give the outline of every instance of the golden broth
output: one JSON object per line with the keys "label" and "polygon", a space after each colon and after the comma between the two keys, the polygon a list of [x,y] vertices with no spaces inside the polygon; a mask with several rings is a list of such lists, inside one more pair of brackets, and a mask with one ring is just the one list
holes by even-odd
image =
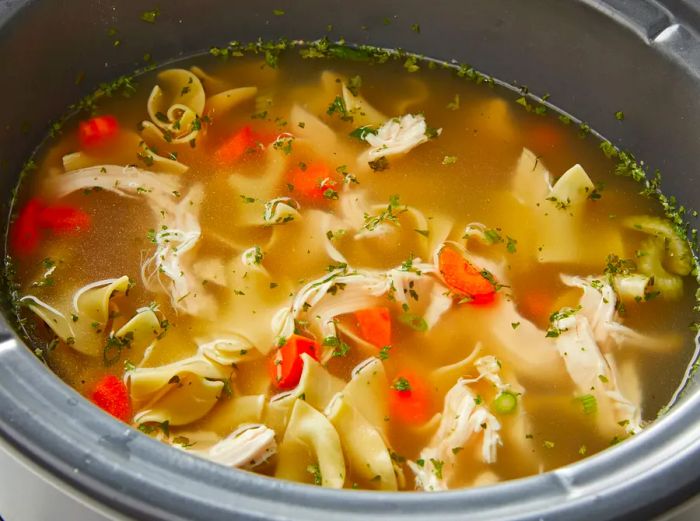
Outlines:
{"label": "golden broth", "polygon": [[[253,334],[244,327],[259,328],[264,310],[285,308],[303,285],[328,273],[328,264],[335,264],[317,244],[330,229],[309,218],[275,226],[240,226],[252,207],[261,216],[264,202],[242,189],[233,176],[249,181],[268,172],[264,151],[231,163],[217,161],[216,150],[243,126],[249,125],[262,136],[304,131],[289,112],[296,103],[330,127],[340,149],[314,150],[313,144],[292,142],[290,152],[280,151],[286,173],[302,163],[325,162],[333,171],[344,163],[360,182],[338,189],[340,199],[366,192],[368,205],[387,205],[392,196],[423,213],[430,225],[448,222],[451,240],[461,241],[465,226],[476,221],[497,232],[504,241],[489,245],[469,245],[474,252],[504,262],[508,287],[497,291],[497,302],[511,300],[522,321],[531,321],[545,335],[553,311],[578,304],[581,292],[562,283],[560,274],[601,277],[610,252],[633,260],[644,236],[621,226],[626,216],[662,214],[654,202],[638,195],[638,184],[612,174],[613,164],[601,154],[593,139],[584,139],[552,115],[538,116],[515,104],[513,94],[498,87],[476,86],[436,69],[409,74],[393,62],[378,66],[342,61],[309,60],[283,55],[276,70],[251,57],[223,63],[202,57],[176,64],[181,68],[198,65],[212,77],[203,81],[206,94],[236,87],[257,86],[257,95],[225,113],[211,115],[193,146],[168,144],[155,147],[161,156],[177,151],[177,160],[190,168],[179,176],[179,198],[201,183],[204,195],[197,201],[201,234],[186,270],[201,261],[188,299],[202,304],[205,312],[192,315],[175,308],[164,290],[148,290],[142,281],[141,264],[155,251],[151,234],[163,224],[144,203],[147,192],[127,199],[105,190],[79,190],[61,199],[59,204],[80,208],[92,218],[88,229],[66,234],[44,233],[38,247],[29,253],[14,252],[20,295],[31,294],[68,314],[72,293],[90,282],[127,275],[134,283],[128,294],[112,298],[113,321],[123,324],[139,308],[155,301],[168,327],[149,354],[144,367],[157,367],[194,355],[202,339],[226,333]],[[483,462],[479,433],[464,446],[454,447],[454,461],[449,463],[450,487],[476,485],[525,476],[577,461],[627,436],[623,424],[614,438],[599,428],[596,412],[585,411],[571,378],[530,377],[503,360],[501,375],[522,388],[514,414],[491,413],[501,424],[496,462]],[[402,308],[386,299],[392,314],[392,343],[383,363],[389,384],[408,371],[427,384],[424,420],[442,412],[445,395],[459,376],[474,378],[480,375],[473,364],[438,382],[429,379],[432,371],[464,359],[480,344],[480,356],[502,353],[493,330],[485,326],[492,308],[456,301],[429,332],[418,331],[401,321]],[[672,349],[663,352],[626,346],[611,352],[617,367],[627,368],[617,377],[629,390],[637,377],[642,420],[651,421],[677,390],[694,350],[690,312],[695,283],[686,276],[684,296],[625,302],[624,324],[649,338],[674,336]],[[513,170],[524,148],[531,149],[555,180],[579,162],[594,183],[603,185],[600,199],[586,201],[585,225],[577,231],[582,254],[572,262],[538,262],[538,256],[563,238],[539,236],[533,208],[518,207],[512,188]],[[400,157],[389,157],[389,169],[376,172],[347,163],[367,149],[367,144],[347,135],[359,125],[326,113],[341,82],[359,74],[361,95],[387,117],[422,113],[430,127],[443,129],[441,134]],[[141,364],[146,348],[124,347],[108,365],[102,352],[109,326],[82,341],[96,344],[96,356],[83,355],[63,341],[43,355],[52,371],[89,398],[97,382],[109,373],[122,378],[128,369]],[[432,263],[424,251],[430,239],[412,227],[405,213],[387,237],[356,240],[350,232],[332,240],[353,268],[388,270],[415,256]],[[236,365],[229,392],[222,391],[213,412],[189,423],[163,429],[152,423],[141,429],[172,443],[179,436],[195,442],[187,451],[207,446],[207,439],[196,440],[197,433],[212,431],[208,418],[236,396],[277,394],[268,374],[269,355]],[[33,197],[55,203],[46,179],[62,179],[62,156],[80,149],[75,121],[37,153],[38,168],[25,179],[19,191],[19,208]],[[403,459],[417,461],[435,434],[437,419],[413,425],[388,416],[384,427],[386,445],[407,479],[401,489],[413,489],[416,481]],[[147,117],[146,104],[157,73],[142,75],[135,96],[103,100],[98,112],[116,116],[123,131],[136,130]],[[266,245],[274,233],[276,242],[264,252],[265,283],[253,282],[233,260],[240,257],[243,246]],[[352,368],[372,354],[341,333],[350,350],[343,356],[331,356],[325,365],[328,372],[348,382]],[[339,217],[340,200],[305,201],[290,187],[285,173],[270,196],[300,198],[302,216],[312,209]],[[133,148],[113,146],[96,154],[106,163],[151,168],[137,157]],[[378,488],[351,464],[345,447],[347,472],[344,487]],[[484,379],[469,385],[488,410],[498,392]],[[40,327],[30,335],[37,348],[52,338],[51,331]],[[341,331],[357,331],[352,314],[340,316]],[[255,470],[275,475],[275,456]],[[518,332],[520,321],[503,320],[498,327]],[[314,471],[303,469],[304,481],[313,482]],[[546,213],[566,212],[552,204]],[[56,267],[47,278],[42,276],[54,262]],[[410,305],[420,309],[425,295]],[[333,298],[344,299],[342,287]]]}

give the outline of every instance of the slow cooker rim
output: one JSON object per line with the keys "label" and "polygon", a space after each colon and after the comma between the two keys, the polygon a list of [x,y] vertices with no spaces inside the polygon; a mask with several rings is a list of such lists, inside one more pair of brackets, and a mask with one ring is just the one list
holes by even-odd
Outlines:
{"label": "slow cooker rim", "polygon": [[[663,418],[631,441],[575,464],[544,474],[480,489],[472,489],[430,494],[394,494],[354,491],[332,491],[276,480],[222,467],[185,453],[179,453],[130,429],[93,408],[75,391],[47,372],[12,331],[3,316],[0,323],[0,434],[12,446],[80,492],[133,516],[173,519],[173,514],[166,506],[171,499],[186,511],[187,504],[195,505],[200,513],[211,512],[212,516],[235,512],[253,518],[286,517],[291,504],[309,514],[334,518],[346,506],[363,516],[370,512],[380,517],[420,516],[439,509],[442,515],[460,517],[466,505],[473,509],[470,514],[488,516],[498,515],[513,497],[518,497],[519,514],[574,519],[574,510],[584,506],[588,516],[603,503],[607,510],[600,515],[621,514],[624,510],[615,497],[621,487],[584,489],[587,482],[610,484],[604,477],[614,471],[635,481],[640,507],[674,495],[674,501],[681,499],[697,486],[698,478],[681,469],[697,469],[700,462],[700,426],[684,425],[682,419],[700,414],[700,394],[675,407]],[[40,418],[49,419],[59,413],[60,408],[49,409],[63,403],[73,408],[69,429],[61,429],[59,423],[42,426]],[[650,476],[639,473],[636,480],[630,478],[656,449],[662,470]],[[155,466],[143,466],[135,476],[124,462],[136,456]],[[609,14],[609,6],[615,1],[577,0]],[[178,484],[183,486],[175,496],[159,478],[179,478]],[[227,510],[227,505],[213,504],[213,499],[239,500],[235,510]],[[629,31],[635,24],[616,11],[615,19]],[[218,490],[219,495],[197,496],[196,491],[202,487]],[[541,509],[538,493],[545,502],[562,501]],[[527,512],[525,498],[530,498],[535,510]],[[628,458],[639,463],[625,470],[625,462]],[[53,451],[41,443],[53,439]],[[16,403],[14,396],[23,396],[28,402]],[[161,507],[150,504],[159,497]],[[83,439],[80,446],[75,446],[74,439]],[[191,476],[211,478],[209,482]],[[111,472],[110,481],[102,480]],[[360,508],[358,496],[365,505]],[[685,493],[673,492],[689,488]],[[554,489],[561,495],[552,496]]]}

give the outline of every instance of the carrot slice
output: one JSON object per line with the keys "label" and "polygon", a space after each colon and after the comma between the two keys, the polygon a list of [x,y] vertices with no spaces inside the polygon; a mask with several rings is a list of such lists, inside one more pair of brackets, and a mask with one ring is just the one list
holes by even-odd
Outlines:
{"label": "carrot slice", "polygon": [[319,162],[313,162],[305,166],[300,166],[289,172],[289,182],[293,187],[294,191],[309,200],[319,201],[328,198],[327,190],[335,191],[341,182],[340,175],[336,172],[330,169],[325,163]]}
{"label": "carrot slice", "polygon": [[532,128],[528,133],[528,137],[532,144],[533,148],[537,151],[551,150],[561,144],[563,136],[563,132],[559,125],[555,125],[554,123],[540,123]]}
{"label": "carrot slice", "polygon": [[51,230],[55,233],[70,233],[88,229],[91,222],[90,216],[86,213],[79,209],[68,206],[49,206],[42,209],[38,215],[38,223],[40,227]]}
{"label": "carrot slice", "polygon": [[116,418],[124,422],[129,422],[131,418],[131,406],[127,388],[123,381],[113,375],[108,375],[101,379],[97,384],[91,396],[92,402],[99,407]]}
{"label": "carrot slice", "polygon": [[386,346],[391,344],[391,321],[389,309],[386,307],[374,307],[355,312],[355,318],[357,322],[360,334],[363,339],[379,348]]}
{"label": "carrot slice", "polygon": [[293,388],[299,383],[303,367],[303,360],[301,356],[304,352],[317,361],[318,346],[314,340],[294,334],[286,340],[285,344],[276,351],[270,359],[268,366],[270,376],[273,383],[277,388],[284,390]]}
{"label": "carrot slice", "polygon": [[445,246],[440,251],[438,257],[439,270],[442,275],[445,282],[453,293],[459,296],[472,299],[472,302],[478,304],[484,304],[492,301],[495,295],[496,288],[492,282],[478,269],[470,263],[457,251],[449,246]]}
{"label": "carrot slice", "polygon": [[102,146],[108,143],[118,134],[119,126],[117,119],[114,116],[108,115],[91,118],[80,122],[78,131],[79,139],[82,148],[93,148]]}
{"label": "carrot slice", "polygon": [[31,199],[22,209],[19,213],[11,229],[11,242],[14,252],[18,255],[22,256],[31,254],[37,247],[40,239],[39,216],[45,206],[38,199]]}
{"label": "carrot slice", "polygon": [[225,163],[233,163],[239,160],[246,154],[258,151],[262,148],[262,141],[261,136],[254,132],[250,126],[246,125],[235,134],[223,143],[215,152],[215,158],[219,161]]}
{"label": "carrot slice", "polygon": [[392,419],[395,419],[403,423],[415,425],[424,423],[431,417],[432,400],[430,391],[425,381],[414,373],[405,370],[398,373],[391,386],[389,399],[390,415]]}

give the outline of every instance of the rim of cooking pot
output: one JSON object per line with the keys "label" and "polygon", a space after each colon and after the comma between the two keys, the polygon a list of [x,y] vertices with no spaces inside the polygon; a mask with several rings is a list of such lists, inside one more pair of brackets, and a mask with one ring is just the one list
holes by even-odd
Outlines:
{"label": "rim of cooking pot", "polygon": [[[2,317],[0,321],[0,435],[10,446],[82,495],[125,515],[153,519],[225,519],[234,515],[240,519],[294,518],[303,519],[366,519],[368,515],[383,519],[416,519],[438,514],[445,520],[463,518],[467,513],[470,519],[612,519],[623,515],[645,517],[660,513],[697,492],[700,481],[700,421],[700,392],[688,393],[669,413],[633,439],[574,464],[536,476],[505,482],[492,486],[435,493],[386,493],[348,490],[338,491],[283,481],[223,467],[162,444],[105,415],[53,375],[30,352]],[[614,19],[628,30],[659,35],[674,25],[660,23],[645,9],[651,6],[668,12],[659,2],[615,0],[578,0]],[[700,69],[700,42],[694,37],[658,51],[696,75]],[[14,13],[17,7],[35,2],[0,3],[0,17]],[[681,1],[689,16],[700,13]],[[685,30],[676,18],[668,18],[678,28]]]}

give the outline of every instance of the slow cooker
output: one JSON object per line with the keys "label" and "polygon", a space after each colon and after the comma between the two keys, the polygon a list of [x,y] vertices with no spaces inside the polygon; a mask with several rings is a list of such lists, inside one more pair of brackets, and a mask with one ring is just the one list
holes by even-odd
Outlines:
{"label": "slow cooker", "polygon": [[[407,50],[443,60],[469,63],[484,73],[549,96],[551,102],[664,173],[664,190],[692,208],[700,199],[700,101],[700,1],[691,0],[386,0],[379,2],[328,0],[259,0],[252,2],[217,0],[172,0],[160,3],[125,0],[0,0],[0,113],[0,225],[5,227],[11,195],[23,162],[47,132],[48,122],[100,83],[136,69],[147,52],[159,63],[230,42],[283,37],[307,40],[322,38],[332,23],[331,38]],[[0,513],[11,521],[29,519],[79,519],[126,518],[165,520],[188,519],[423,519],[437,515],[442,519],[600,520],[652,518],[693,497],[700,489],[700,386],[691,376],[668,413],[635,438],[576,464],[532,477],[481,488],[428,494],[333,491],[276,480],[218,466],[156,442],[100,412],[50,372],[32,354],[12,327],[6,301],[0,317],[0,473],[7,484],[0,488]],[[157,23],[144,23],[141,12],[160,7]],[[37,485],[36,493],[20,485],[28,471]],[[57,499],[50,509],[38,507],[52,498],[71,498],[72,508]],[[105,34],[110,27],[119,29],[120,46]],[[623,126],[610,115],[623,109],[627,121]],[[420,22],[420,36],[408,28]],[[285,16],[274,16],[273,10],[284,10]]]}

